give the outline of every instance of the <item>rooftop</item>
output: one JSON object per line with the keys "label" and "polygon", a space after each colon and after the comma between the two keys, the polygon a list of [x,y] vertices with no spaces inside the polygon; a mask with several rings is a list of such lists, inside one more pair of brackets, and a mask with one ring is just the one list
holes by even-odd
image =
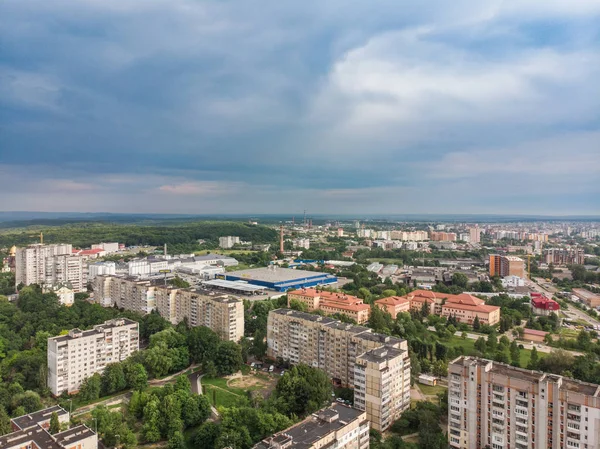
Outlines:
{"label": "rooftop", "polygon": [[297,424],[262,441],[253,447],[256,449],[269,449],[275,447],[273,443],[278,444],[286,443],[285,447],[291,449],[306,449],[311,448],[314,444],[328,435],[346,426],[350,423],[358,419],[362,419],[364,412],[338,403],[336,403],[325,409],[319,411]]}
{"label": "rooftop", "polygon": [[407,298],[398,296],[391,296],[389,297],[383,298],[375,301],[375,303],[379,304],[388,305],[395,305],[393,306],[404,304],[410,301]]}
{"label": "rooftop", "polygon": [[105,329],[107,329],[129,325],[138,325],[138,322],[125,318],[116,318],[118,319],[109,320],[100,325],[96,325],[93,329],[83,331],[79,329],[73,329],[69,331],[69,334],[60,336],[52,337],[48,339],[48,341],[52,340],[58,342],[62,342],[79,338],[92,336],[97,335],[104,332]]}
{"label": "rooftop", "polygon": [[10,420],[20,429],[27,429],[35,426],[40,423],[50,420],[52,413],[56,412],[59,417],[64,415],[68,415],[68,412],[58,405],[56,405],[51,407],[41,410],[25,415],[13,418]]}
{"label": "rooftop", "polygon": [[90,437],[96,434],[92,430],[84,425],[79,425],[68,430],[55,434],[54,437],[59,445],[65,446]]}
{"label": "rooftop", "polygon": [[240,291],[254,293],[252,292],[262,291],[266,289],[266,287],[262,286],[253,285],[243,281],[235,281],[219,279],[215,279],[211,280],[205,281],[201,284],[208,286],[236,290]]}
{"label": "rooftop", "polygon": [[322,277],[328,276],[331,277],[328,273],[316,272],[311,271],[277,267],[273,266],[273,268],[268,267],[251,269],[235,271],[227,273],[226,276],[230,276],[240,278],[251,280],[255,280],[274,283],[294,281],[298,280]]}
{"label": "rooftop", "polygon": [[399,349],[388,347],[381,347],[374,349],[370,350],[358,356],[357,359],[360,359],[375,363],[380,363],[391,360],[395,358],[403,355],[404,351]]}

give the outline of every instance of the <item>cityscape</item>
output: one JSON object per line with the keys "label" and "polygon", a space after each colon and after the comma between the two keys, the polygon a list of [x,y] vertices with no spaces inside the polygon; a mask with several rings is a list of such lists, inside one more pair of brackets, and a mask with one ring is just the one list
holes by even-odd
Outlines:
{"label": "cityscape", "polygon": [[6,0],[0,6],[0,449],[600,449],[600,0],[537,0],[304,2],[184,0]]}

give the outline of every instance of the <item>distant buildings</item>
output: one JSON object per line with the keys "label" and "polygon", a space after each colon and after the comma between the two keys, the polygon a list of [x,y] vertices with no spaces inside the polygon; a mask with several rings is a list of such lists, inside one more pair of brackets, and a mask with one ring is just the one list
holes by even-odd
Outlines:
{"label": "distant buildings", "polygon": [[542,253],[542,261],[547,264],[561,265],[584,264],[585,260],[585,253],[583,248],[577,247],[568,247],[564,248],[552,248],[544,249]]}
{"label": "distant buildings", "polygon": [[310,247],[310,240],[307,238],[297,238],[299,239],[295,239],[293,242],[294,247],[299,248],[309,249]]}
{"label": "distant buildings", "polygon": [[101,275],[116,275],[116,263],[108,261],[106,262],[98,262],[88,265],[88,281],[92,281],[96,276]]}
{"label": "distant buildings", "polygon": [[48,432],[50,425],[50,420],[53,413],[58,416],[59,424],[67,426],[70,422],[70,414],[60,406],[54,406],[25,415],[13,418],[10,421],[12,432],[0,437],[0,448],[6,449],[98,449],[98,439],[96,433],[84,425],[79,425],[53,435]]}
{"label": "distant buildings", "polygon": [[104,250],[106,254],[109,254],[117,252],[121,249],[121,245],[118,245],[120,244],[116,242],[104,243],[106,242],[102,242],[100,243],[91,245],[91,249],[100,249]]}
{"label": "distant buildings", "polygon": [[75,292],[81,292],[86,290],[87,278],[87,267],[85,263],[87,257],[80,255],[73,255],[72,244],[57,244],[51,245],[35,244],[24,248],[17,248],[15,258],[16,286],[22,283],[25,285],[38,284],[42,286],[52,286],[58,284],[68,285]]}
{"label": "distant buildings", "polygon": [[212,293],[203,293],[190,289],[179,289],[146,280],[114,276],[98,276],[93,280],[94,298],[95,302],[105,307],[115,306],[143,314],[147,314],[156,309],[161,316],[175,325],[186,318],[190,326],[205,326],[210,328],[224,340],[239,341],[243,335],[244,329],[244,323],[243,302],[238,299]]}
{"label": "distant buildings", "polygon": [[515,256],[489,255],[489,273],[491,277],[496,276],[502,277],[511,276],[516,276],[520,278],[526,278],[525,264],[523,259]]}
{"label": "distant buildings", "polygon": [[368,321],[370,314],[370,305],[364,304],[363,300],[357,297],[343,293],[331,292],[309,288],[287,291],[288,303],[288,307],[293,299],[306,305],[309,311],[320,310],[329,315],[340,313],[348,316],[359,324],[362,324]]}
{"label": "distant buildings", "polygon": [[46,289],[43,290],[51,292],[56,294],[59,300],[59,303],[66,306],[72,306],[74,302],[74,294],[73,290],[68,288],[69,287],[63,286],[57,285],[57,286]]}
{"label": "distant buildings", "polygon": [[102,373],[107,365],[124,360],[139,349],[139,339],[138,322],[126,319],[115,319],[96,326],[91,330],[83,331],[79,329],[72,329],[67,335],[48,338],[47,360],[48,364],[48,387],[54,395],[58,396],[64,392],[73,393],[77,392],[85,379],[96,373]]}
{"label": "distant buildings", "polygon": [[432,241],[456,241],[457,239],[456,233],[450,232],[438,232],[432,231],[431,233],[430,231],[429,239]]}
{"label": "distant buildings", "polygon": [[456,295],[435,292],[427,290],[416,290],[403,297],[409,300],[411,310],[420,311],[425,307],[428,311],[428,313],[446,317],[455,317],[458,322],[464,323],[472,325],[477,316],[481,324],[493,325],[499,322],[500,318],[500,307],[488,305],[487,306],[483,300],[469,294],[464,293]]}
{"label": "distant buildings", "polygon": [[476,227],[469,228],[469,242],[472,243],[480,243],[480,236],[481,232],[478,226],[474,226]]}
{"label": "distant buildings", "polygon": [[369,449],[369,423],[366,412],[337,403],[335,403],[328,407],[320,410],[293,426],[269,437],[255,445],[252,449],[319,449],[323,448],[348,449]]}
{"label": "distant buildings", "polygon": [[130,276],[149,277],[160,275],[159,273],[180,271],[203,276],[206,279],[212,279],[217,275],[225,272],[224,267],[238,265],[238,261],[233,257],[216,254],[196,255],[172,257],[170,256],[154,257],[150,257],[143,259],[133,260],[128,263],[128,272]]}
{"label": "distant buildings", "polygon": [[240,238],[236,236],[225,236],[223,237],[219,237],[219,247],[226,249],[232,248],[235,244],[240,244]]}
{"label": "distant buildings", "polygon": [[580,299],[584,303],[589,307],[596,308],[600,306],[600,295],[594,293],[582,288],[573,288],[572,293]]}
{"label": "distant buildings", "polygon": [[512,275],[505,277],[501,279],[501,283],[504,289],[505,288],[513,288],[522,287],[526,284],[525,283],[524,279],[520,277]]}
{"label": "distant buildings", "polygon": [[294,364],[302,363],[322,369],[333,379],[335,384],[355,388],[355,407],[367,411],[367,417],[376,430],[384,431],[410,406],[410,360],[408,354],[407,342],[401,339],[374,333],[369,328],[343,323],[333,319],[287,309],[277,309],[269,313],[267,333],[268,356],[274,359],[280,358]]}
{"label": "distant buildings", "polygon": [[560,449],[594,449],[600,447],[600,396],[599,385],[587,383],[552,374],[523,369],[484,359],[462,356],[449,363],[448,384],[448,436],[451,449],[491,448],[496,449],[504,448],[525,449],[537,448]]}
{"label": "distant buildings", "polygon": [[560,309],[560,305],[555,301],[546,297],[541,293],[534,292],[530,293],[531,299],[531,303],[532,311],[534,315],[542,315],[547,316],[553,313],[558,313]]}
{"label": "distant buildings", "polygon": [[390,237],[392,240],[411,241],[417,242],[418,241],[424,241],[428,240],[428,235],[427,231],[390,231]]}

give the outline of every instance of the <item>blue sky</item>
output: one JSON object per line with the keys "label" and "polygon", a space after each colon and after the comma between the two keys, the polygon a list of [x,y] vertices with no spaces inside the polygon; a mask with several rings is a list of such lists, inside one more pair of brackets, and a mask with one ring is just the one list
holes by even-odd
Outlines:
{"label": "blue sky", "polygon": [[29,0],[2,2],[0,14],[0,210],[79,211],[193,213],[283,213],[308,210],[314,213],[461,213],[600,214],[600,4],[597,0],[415,1],[392,0],[350,1],[259,2],[167,0]]}

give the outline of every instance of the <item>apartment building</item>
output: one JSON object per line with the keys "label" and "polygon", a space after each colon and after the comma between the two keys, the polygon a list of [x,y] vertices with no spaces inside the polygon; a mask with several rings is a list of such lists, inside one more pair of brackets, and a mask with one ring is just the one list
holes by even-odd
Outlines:
{"label": "apartment building", "polygon": [[68,285],[75,292],[85,291],[87,286],[87,267],[85,263],[86,257],[72,254],[72,244],[56,244],[52,245],[34,244],[27,247],[16,249],[15,260],[15,268],[16,286],[22,283],[26,285],[37,284],[44,286],[52,286],[58,284]]}
{"label": "apartment building", "polygon": [[481,230],[478,226],[474,226],[476,227],[469,228],[469,242],[472,243],[480,243]]}
{"label": "apartment building", "polygon": [[403,297],[410,302],[410,309],[417,312],[421,311],[425,306],[429,314],[433,314],[446,317],[447,318],[451,316],[456,318],[458,322],[472,324],[477,316],[481,324],[495,325],[500,321],[500,307],[496,306],[486,305],[485,301],[472,295],[465,293],[457,295],[435,292],[428,290],[416,290]]}
{"label": "apartment building", "polygon": [[489,272],[490,276],[497,276],[501,277],[512,276],[516,276],[522,278],[526,277],[525,265],[524,260],[518,257],[514,256],[494,255],[490,255],[489,264]]}
{"label": "apartment building", "polygon": [[448,414],[450,447],[454,449],[468,449],[488,447],[492,449],[594,449],[600,447],[600,386],[552,374],[518,368],[500,363],[478,358],[461,356],[450,363],[448,379],[449,385],[449,405]]}
{"label": "apartment building", "polygon": [[345,449],[369,449],[369,422],[365,412],[335,402],[329,407],[319,410],[299,423],[267,438],[255,445],[252,449],[281,449],[285,448],[312,449],[328,448]]}
{"label": "apartment building", "polygon": [[457,240],[457,238],[456,233],[448,232],[437,232],[434,231],[430,232],[430,237],[429,237],[431,241],[446,241],[453,242]]}
{"label": "apartment building", "polygon": [[72,329],[67,335],[48,338],[47,358],[48,362],[48,386],[56,397],[66,391],[70,393],[76,393],[85,379],[96,373],[102,373],[108,364],[123,361],[139,349],[139,336],[138,323],[128,319],[115,319],[96,326],[92,330],[83,331],[79,329]]}
{"label": "apartment building", "polygon": [[320,310],[329,315],[339,313],[344,314],[351,318],[359,324],[362,324],[368,321],[370,314],[370,306],[363,303],[363,300],[355,296],[344,294],[345,293],[332,292],[310,288],[304,288],[287,292],[288,302],[288,307],[293,299],[307,305],[309,311]]}
{"label": "apartment building", "polygon": [[[274,359],[279,357],[293,364],[303,363],[324,370],[332,379],[336,385],[355,388],[357,384],[360,392],[368,386],[384,382],[384,389],[369,388],[368,394],[355,393],[360,402],[356,406],[367,412],[367,417],[374,427],[385,430],[389,424],[385,417],[396,415],[410,406],[410,360],[408,354],[407,342],[399,338],[373,333],[371,329],[361,326],[342,323],[333,319],[287,309],[277,309],[269,313],[267,334],[268,356]],[[359,368],[359,378],[356,378],[356,363],[364,363],[360,357],[369,351],[381,348],[391,349],[384,355],[379,355],[384,359],[376,370],[372,364],[366,369]],[[393,379],[381,373],[390,371],[386,364],[394,367],[395,377],[392,381],[401,383],[402,387],[401,391],[388,385]]]}
{"label": "apartment building", "polygon": [[156,309],[161,316],[175,325],[186,318],[190,326],[204,326],[208,327],[218,334],[222,340],[239,341],[244,335],[244,318],[243,301],[226,295],[217,295],[213,292],[205,292],[189,289],[179,289],[148,280],[140,280],[134,277],[104,276],[97,276],[92,283],[95,302],[105,307],[111,307],[115,305],[120,308],[146,314]]}
{"label": "apartment building", "polygon": [[585,264],[585,253],[583,248],[577,247],[567,247],[563,248],[552,248],[544,249],[542,255],[542,261],[547,264],[562,265],[581,264]]}
{"label": "apartment building", "polygon": [[355,363],[354,405],[361,410],[365,410],[374,429],[380,431],[386,430],[395,420],[399,419],[402,413],[410,403],[410,365],[405,364],[403,350],[385,346],[368,351],[358,356]]}
{"label": "apartment building", "polygon": [[80,425],[64,431],[51,435],[48,431],[52,414],[56,412],[60,425],[68,425],[70,421],[70,414],[60,406],[54,406],[33,413],[10,419],[12,432],[0,437],[0,448],[9,449],[98,449],[98,441],[96,433],[84,425]]}
{"label": "apartment building", "polygon": [[231,248],[235,245],[240,243],[240,238],[237,236],[226,236],[222,237],[219,237],[219,247],[222,248],[227,249]]}

